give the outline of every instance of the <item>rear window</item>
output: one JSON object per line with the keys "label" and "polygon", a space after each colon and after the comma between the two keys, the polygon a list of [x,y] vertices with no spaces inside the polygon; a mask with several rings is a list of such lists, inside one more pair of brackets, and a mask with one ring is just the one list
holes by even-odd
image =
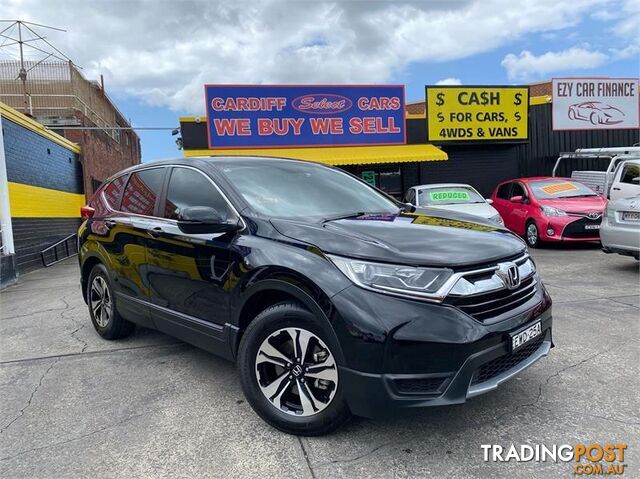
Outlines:
{"label": "rear window", "polygon": [[565,198],[578,197],[585,197],[598,196],[595,192],[588,187],[578,182],[568,180],[556,179],[551,180],[530,181],[529,185],[534,197],[541,199]]}
{"label": "rear window", "polygon": [[419,190],[420,205],[429,205],[433,206],[440,205],[485,203],[485,199],[474,190],[464,187],[441,187],[439,188],[428,188]]}
{"label": "rear window", "polygon": [[125,189],[120,209],[121,211],[148,216],[153,216],[154,209],[157,197],[160,193],[164,176],[164,168],[155,168],[132,173],[128,183]]}
{"label": "rear window", "polygon": [[119,208],[119,204],[126,179],[126,176],[122,176],[115,179],[105,186],[102,193],[103,193],[106,202],[111,209],[116,210]]}

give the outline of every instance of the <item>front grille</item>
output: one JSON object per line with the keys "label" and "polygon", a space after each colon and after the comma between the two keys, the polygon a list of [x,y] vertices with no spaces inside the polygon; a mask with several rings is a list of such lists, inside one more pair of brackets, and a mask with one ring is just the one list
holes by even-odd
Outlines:
{"label": "front grille", "polygon": [[496,291],[468,296],[450,296],[445,300],[445,304],[449,304],[458,308],[467,314],[480,321],[484,321],[498,316],[514,309],[524,304],[534,296],[536,291],[536,282],[533,275],[523,281],[518,289],[513,290],[503,289]]}
{"label": "front grille", "polygon": [[594,220],[586,218],[582,218],[580,219],[568,224],[564,229],[562,236],[569,238],[592,238],[599,237],[599,229],[584,229],[588,225],[597,225],[601,224],[601,218]]}
{"label": "front grille", "polygon": [[504,355],[486,363],[477,370],[472,378],[471,385],[474,385],[485,382],[507,371],[528,358],[537,351],[544,341],[544,333],[529,344],[517,351]]}
{"label": "front grille", "polygon": [[399,378],[393,380],[395,386],[399,393],[404,394],[436,394],[440,393],[444,390],[444,386],[449,382],[449,376],[445,377],[413,378]]}

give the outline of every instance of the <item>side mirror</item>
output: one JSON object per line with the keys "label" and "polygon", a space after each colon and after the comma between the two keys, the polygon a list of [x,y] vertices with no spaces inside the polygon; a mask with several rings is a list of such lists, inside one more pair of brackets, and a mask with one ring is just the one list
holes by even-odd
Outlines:
{"label": "side mirror", "polygon": [[514,196],[510,198],[510,201],[513,203],[520,203],[520,204],[524,203],[524,199],[523,196]]}
{"label": "side mirror", "polygon": [[182,209],[179,213],[177,222],[179,229],[185,233],[193,234],[221,233],[226,232],[236,231],[241,228],[237,221],[229,222],[224,219],[214,208],[202,206],[194,206]]}
{"label": "side mirror", "polygon": [[634,184],[640,184],[640,177],[634,177],[636,178],[632,178],[631,182]]}
{"label": "side mirror", "polygon": [[489,205],[493,204],[493,200],[490,198],[485,198],[485,200]]}

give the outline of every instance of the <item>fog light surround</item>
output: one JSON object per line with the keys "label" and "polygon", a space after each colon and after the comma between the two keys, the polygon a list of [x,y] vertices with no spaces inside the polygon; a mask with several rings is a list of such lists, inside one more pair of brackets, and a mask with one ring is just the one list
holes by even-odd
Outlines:
{"label": "fog light surround", "polygon": [[549,227],[546,232],[547,232],[547,235],[552,236],[556,235],[555,234],[555,233],[554,229]]}

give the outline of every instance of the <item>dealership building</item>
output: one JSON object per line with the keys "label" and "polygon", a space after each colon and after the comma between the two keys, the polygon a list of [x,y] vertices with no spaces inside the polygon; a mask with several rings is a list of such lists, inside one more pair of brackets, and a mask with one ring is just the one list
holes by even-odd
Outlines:
{"label": "dealership building", "polygon": [[[226,112],[209,112],[209,117],[180,117],[183,152],[186,157],[214,155],[256,155],[282,157],[316,161],[340,167],[359,176],[383,190],[399,198],[412,186],[430,183],[454,182],[471,184],[484,195],[489,195],[498,182],[517,177],[550,175],[559,153],[573,151],[579,148],[630,146],[640,142],[640,128],[621,128],[599,125],[599,129],[553,130],[552,113],[554,101],[551,81],[523,87],[427,87],[425,99],[404,105],[404,144],[380,145],[336,146],[329,141],[325,144],[300,147],[296,145],[277,147],[246,147],[255,143],[250,135],[239,137],[236,146],[221,147],[211,142],[211,117],[217,115],[224,117]],[[502,95],[502,99],[520,96],[518,109],[512,115],[520,114],[517,138],[505,136],[457,138],[434,138],[429,129],[438,116],[436,96],[443,91],[446,96],[450,90],[451,94],[491,92],[495,95]],[[570,175],[572,169],[604,170],[607,163],[599,159],[591,158],[562,163],[558,175]],[[511,111],[506,105],[483,105],[470,106],[455,105],[474,113],[471,125],[474,129],[479,124],[473,122],[482,114],[486,119],[494,112],[510,115]],[[288,136],[278,138],[279,145],[287,145]],[[506,117],[500,123],[510,128],[512,124]],[[297,95],[293,85],[288,92],[292,98]],[[317,92],[332,92],[326,87],[318,87]],[[430,90],[435,102],[429,104]],[[259,90],[252,90],[253,94],[259,94]]]}

